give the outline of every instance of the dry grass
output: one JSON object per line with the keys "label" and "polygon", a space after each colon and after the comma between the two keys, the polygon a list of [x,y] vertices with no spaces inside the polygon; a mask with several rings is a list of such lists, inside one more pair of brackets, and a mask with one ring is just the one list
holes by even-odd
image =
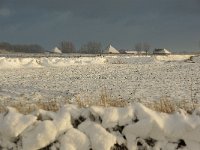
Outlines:
{"label": "dry grass", "polygon": [[20,113],[27,114],[36,110],[41,109],[49,111],[55,111],[59,110],[59,108],[66,104],[70,104],[71,103],[76,104],[80,107],[83,107],[96,106],[111,107],[109,106],[118,107],[123,107],[127,105],[129,103],[125,100],[113,98],[112,99],[111,94],[108,93],[107,90],[103,90],[100,95],[99,99],[97,101],[91,100],[91,98],[87,97],[89,98],[81,99],[80,97],[76,97],[76,98],[72,103],[70,100],[58,101],[53,100],[49,101],[38,101],[34,102],[28,101],[11,101],[2,103],[1,101],[0,106],[0,112],[4,112],[6,111],[6,107],[12,107],[17,109]]}
{"label": "dry grass", "polygon": [[191,114],[196,108],[200,107],[200,103],[196,102],[186,101],[188,100],[176,101],[171,100],[167,97],[162,97],[159,101],[147,102],[144,103],[142,102],[145,106],[149,108],[158,112],[171,113],[172,113],[179,110],[180,109],[184,110],[188,113]]}
{"label": "dry grass", "polygon": [[168,99],[163,99],[163,98],[158,101],[149,102],[146,106],[152,109],[153,110],[160,112],[169,113],[171,113],[175,111],[176,109],[176,105],[174,105],[174,103]]}
{"label": "dry grass", "polygon": [[[40,101],[34,102],[26,101],[20,102],[16,101],[14,102],[0,103],[0,112],[5,112],[7,106],[13,107],[17,109],[20,113],[27,114],[36,110],[41,109],[49,111],[55,111],[59,110],[59,108],[66,104],[72,103],[68,100],[64,100],[66,101]],[[181,109],[185,110],[186,112],[190,113],[195,109],[200,106],[199,102],[193,102],[184,100],[179,102],[170,100],[168,97],[163,97],[158,101],[141,101],[137,101],[143,104],[147,107],[158,112],[171,113],[172,113]],[[105,89],[100,95],[99,99],[96,101],[92,100],[89,98],[82,99],[78,96],[73,103],[75,104],[79,105],[81,107],[99,106],[108,107],[123,107],[128,105],[128,103],[126,100],[113,98],[111,96]]]}
{"label": "dry grass", "polygon": [[57,111],[61,106],[61,104],[59,102],[55,101],[50,101],[44,102],[38,101],[36,102],[25,101],[21,102],[7,102],[7,104],[5,103],[0,105],[0,112],[4,112],[6,111],[6,107],[11,107],[15,108],[20,112],[24,114],[27,114],[36,110],[41,109],[49,111]]}
{"label": "dry grass", "polygon": [[128,102],[126,100],[113,98],[112,99],[111,94],[108,93],[107,90],[102,90],[102,91],[98,100],[96,101],[94,101],[89,98],[84,99],[80,99],[80,97],[77,98],[76,101],[79,106],[82,107],[96,106],[111,107],[111,106],[114,107],[123,107],[128,105]]}

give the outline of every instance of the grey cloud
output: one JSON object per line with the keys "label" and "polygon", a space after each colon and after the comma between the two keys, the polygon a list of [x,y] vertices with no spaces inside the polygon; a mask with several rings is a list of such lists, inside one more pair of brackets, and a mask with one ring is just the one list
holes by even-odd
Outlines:
{"label": "grey cloud", "polygon": [[0,16],[5,17],[10,16],[11,13],[9,9],[5,8],[0,8]]}
{"label": "grey cloud", "polygon": [[[196,39],[199,37],[194,33],[200,33],[199,28],[200,22],[199,18],[200,14],[200,0],[0,0],[0,8],[8,8],[12,13],[12,15],[7,17],[2,17],[0,20],[0,28],[4,30],[0,32],[3,33],[4,37],[0,37],[0,39],[6,38],[15,41],[38,41],[47,45],[59,40],[66,39],[73,40],[79,44],[87,41],[87,40],[112,41],[126,47],[132,47],[135,41],[140,41],[142,40],[149,41],[158,45],[159,43],[176,46],[172,41],[183,41],[183,45],[177,47],[192,46],[191,39],[189,44],[186,42],[187,38]],[[186,33],[190,36],[185,38]],[[21,35],[20,38],[17,36],[14,35]]]}
{"label": "grey cloud", "polygon": [[190,14],[200,14],[200,9],[199,0],[66,0],[33,0],[20,0],[16,1],[13,1],[13,6],[17,8],[23,9],[27,8],[31,9],[35,9],[37,11],[46,11],[50,12],[55,11],[70,11],[76,16],[94,19],[97,18],[106,18],[104,19],[111,18],[118,18],[120,19],[135,16],[137,16],[137,14],[144,14],[153,13],[162,15],[171,14],[175,15],[178,14],[183,14],[181,15]]}

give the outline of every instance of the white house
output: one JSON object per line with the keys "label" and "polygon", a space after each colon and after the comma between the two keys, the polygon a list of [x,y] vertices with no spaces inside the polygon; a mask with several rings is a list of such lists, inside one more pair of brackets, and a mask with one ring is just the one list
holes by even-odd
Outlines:
{"label": "white house", "polygon": [[165,49],[155,49],[153,52],[153,54],[164,55],[168,55],[172,53],[168,50],[164,48]]}
{"label": "white house", "polygon": [[55,53],[62,53],[62,51],[58,48],[56,46],[53,50],[52,48],[52,52]]}
{"label": "white house", "polygon": [[115,48],[111,45],[110,45],[105,49],[104,53],[117,54],[121,53]]}
{"label": "white house", "polygon": [[128,54],[138,54],[138,51],[130,50],[126,50],[125,53]]}

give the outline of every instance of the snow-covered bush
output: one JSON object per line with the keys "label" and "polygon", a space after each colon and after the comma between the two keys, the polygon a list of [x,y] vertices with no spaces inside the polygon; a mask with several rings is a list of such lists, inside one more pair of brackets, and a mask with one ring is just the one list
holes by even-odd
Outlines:
{"label": "snow-covered bush", "polygon": [[155,150],[159,149],[168,150],[182,149],[187,150],[200,150],[200,109],[198,108],[191,114],[187,114],[185,111],[181,110],[170,114],[158,112],[152,110],[139,103],[135,103],[124,107],[105,107],[95,106],[87,108],[81,108],[75,105],[67,105],[63,107],[58,111],[54,112],[39,110],[28,115],[21,114],[12,108],[8,108],[8,112],[0,114],[0,149],[27,150],[45,149],[46,150],[66,150],[64,149],[73,150],[87,150],[91,149],[98,150]]}

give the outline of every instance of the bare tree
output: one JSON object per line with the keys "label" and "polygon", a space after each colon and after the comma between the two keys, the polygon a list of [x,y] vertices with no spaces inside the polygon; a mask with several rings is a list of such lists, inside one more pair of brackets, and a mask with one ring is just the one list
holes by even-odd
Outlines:
{"label": "bare tree", "polygon": [[151,46],[150,45],[149,43],[145,42],[138,42],[140,43],[136,43],[135,46],[135,50],[139,52],[144,51],[145,51],[147,55],[149,51]]}
{"label": "bare tree", "polygon": [[75,47],[73,43],[69,41],[64,41],[60,42],[59,46],[60,50],[64,53],[75,53],[76,51]]}
{"label": "bare tree", "polygon": [[150,50],[151,47],[149,43],[144,42],[143,45],[143,49],[146,53],[146,56]]}
{"label": "bare tree", "polygon": [[136,43],[135,46],[135,50],[138,51],[142,51],[143,45],[142,43]]}
{"label": "bare tree", "polygon": [[101,53],[101,43],[93,41],[91,41],[81,46],[80,51],[81,53],[96,54]]}
{"label": "bare tree", "polygon": [[33,53],[40,53],[45,51],[44,48],[37,44],[32,44],[28,45],[24,44],[14,44],[16,45],[4,42],[1,42],[0,45],[0,49],[12,52],[18,52]]}

